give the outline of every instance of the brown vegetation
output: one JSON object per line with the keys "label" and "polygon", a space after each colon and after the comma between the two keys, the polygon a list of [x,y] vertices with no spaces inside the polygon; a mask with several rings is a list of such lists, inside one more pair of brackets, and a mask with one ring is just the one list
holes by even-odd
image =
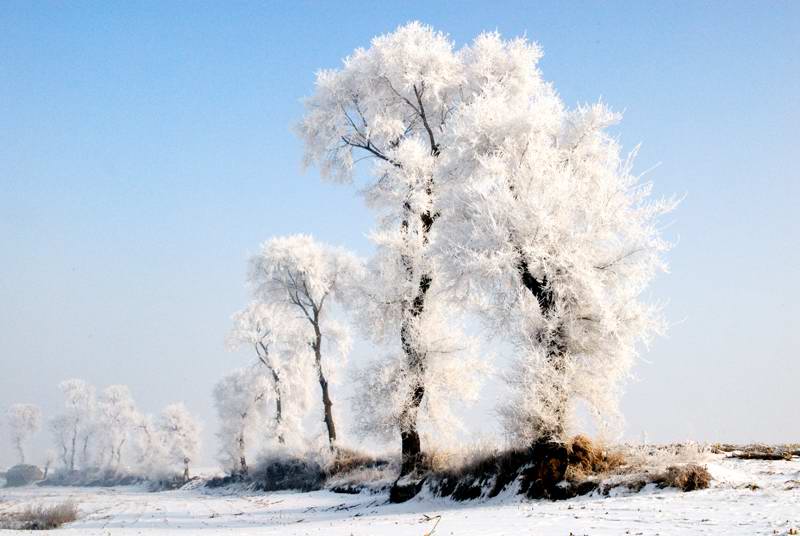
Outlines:
{"label": "brown vegetation", "polygon": [[451,497],[456,500],[471,500],[482,496],[494,497],[515,481],[519,481],[519,492],[531,498],[563,499],[588,493],[597,488],[599,476],[617,468],[625,462],[622,454],[610,452],[583,436],[577,436],[567,443],[540,442],[529,448],[494,452],[465,464],[429,475],[429,486],[436,495]]}
{"label": "brown vegetation", "polygon": [[341,447],[337,447],[333,461],[326,466],[325,471],[328,478],[337,475],[352,472],[356,470],[363,469],[381,467],[387,465],[388,461],[377,459],[372,456],[350,449]]}
{"label": "brown vegetation", "polygon": [[800,445],[796,444],[777,445],[752,444],[748,445],[717,444],[712,447],[712,451],[718,453],[725,453],[733,458],[749,460],[791,460],[793,456],[800,456]]}
{"label": "brown vegetation", "polygon": [[706,467],[692,463],[679,466],[671,466],[661,475],[654,480],[661,487],[674,487],[687,492],[697,490],[708,488],[712,477]]}
{"label": "brown vegetation", "polygon": [[0,520],[0,529],[27,530],[49,530],[61,527],[63,525],[75,521],[78,517],[78,507],[72,502],[69,501],[52,505],[41,505],[31,506],[20,512],[8,514]]}

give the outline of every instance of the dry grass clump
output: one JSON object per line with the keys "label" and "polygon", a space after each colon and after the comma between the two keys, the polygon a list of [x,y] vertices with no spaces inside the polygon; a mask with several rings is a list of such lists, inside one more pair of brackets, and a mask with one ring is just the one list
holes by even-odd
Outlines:
{"label": "dry grass clump", "polygon": [[620,448],[626,462],[614,471],[619,478],[612,479],[622,482],[642,478],[649,482],[662,475],[667,467],[691,464],[703,465],[711,460],[715,451],[713,447],[691,442],[662,445],[637,444],[631,445],[624,445]]}
{"label": "dry grass clump", "polygon": [[456,470],[470,464],[475,460],[484,457],[480,454],[487,454],[479,451],[472,452],[469,457],[457,452],[443,449],[429,449],[423,455],[422,464],[425,470],[437,473],[441,473]]}
{"label": "dry grass clump", "polygon": [[661,487],[674,487],[682,490],[686,492],[708,488],[712,478],[706,467],[692,463],[680,466],[669,466],[664,473],[654,481]]}
{"label": "dry grass clump", "polygon": [[594,476],[606,474],[623,466],[626,462],[626,457],[622,452],[609,450],[599,443],[595,443],[585,436],[579,435],[573,438],[571,443],[567,444],[568,464],[565,474],[566,479],[570,482],[580,482]]}
{"label": "dry grass clump", "polygon": [[386,467],[391,464],[387,459],[379,458],[369,454],[351,449],[342,447],[338,447],[332,460],[325,465],[326,478],[330,478],[339,475],[358,472],[366,470],[381,469]]}
{"label": "dry grass clump", "polygon": [[386,460],[380,460],[370,455],[351,449],[343,447],[339,447],[336,451],[334,458],[326,467],[326,472],[328,477],[361,469],[368,468],[372,468],[387,464]]}
{"label": "dry grass clump", "polygon": [[29,530],[49,530],[61,527],[63,525],[77,520],[78,516],[78,509],[76,504],[70,501],[64,502],[52,505],[39,505],[31,506],[20,512],[8,514],[5,518],[0,519],[0,529]]}
{"label": "dry grass clump", "polygon": [[663,445],[627,445],[622,447],[625,461],[609,472],[609,477],[599,485],[601,493],[608,495],[614,489],[624,488],[632,492],[638,492],[647,485],[652,483],[660,487],[674,487],[687,491],[707,488],[712,477],[704,465],[721,446],[708,447],[700,444],[690,442],[686,443]]}

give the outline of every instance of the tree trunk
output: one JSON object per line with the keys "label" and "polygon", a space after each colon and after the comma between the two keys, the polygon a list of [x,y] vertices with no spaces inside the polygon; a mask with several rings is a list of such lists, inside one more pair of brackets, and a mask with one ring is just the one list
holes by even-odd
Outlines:
{"label": "tree trunk", "polygon": [[88,447],[90,436],[87,432],[83,439],[82,451],[81,462],[84,469],[89,465],[88,451]]}
{"label": "tree trunk", "polygon": [[401,469],[399,477],[390,490],[390,502],[398,503],[407,501],[418,494],[425,480],[418,478],[403,481],[403,477],[421,472],[423,460],[420,437],[417,426],[418,413],[425,394],[424,376],[426,367],[426,355],[419,351],[414,335],[416,328],[413,323],[423,312],[427,293],[433,279],[426,273],[420,279],[417,295],[406,312],[401,327],[401,342],[411,376],[414,379],[408,394],[409,398],[400,417],[401,453]]}
{"label": "tree trunk", "polygon": [[324,421],[326,425],[329,438],[329,442],[331,450],[335,449],[336,433],[332,410],[332,402],[330,398],[328,382],[324,375],[321,359],[321,353],[322,335],[319,326],[319,312],[315,309],[313,326],[315,331],[315,340],[312,346],[315,353],[316,366],[318,371],[318,377],[322,393],[322,399],[324,411]]}
{"label": "tree trunk", "polygon": [[271,366],[268,360],[269,352],[268,347],[264,342],[259,342],[255,344],[257,356],[261,362],[270,372],[274,381],[276,396],[276,426],[278,430],[278,442],[282,445],[285,441],[280,427],[282,420],[282,396],[280,378],[276,369]]}
{"label": "tree trunk", "polygon": [[117,447],[116,452],[116,468],[119,469],[121,465],[121,451],[124,444],[126,440],[122,439]]}
{"label": "tree trunk", "polygon": [[242,477],[247,476],[248,472],[248,468],[245,455],[245,445],[244,434],[245,433],[241,432],[238,439],[239,453],[239,472]]}
{"label": "tree trunk", "polygon": [[275,370],[271,369],[272,374],[275,385],[276,397],[276,424],[278,431],[278,442],[283,445],[285,441],[281,428],[282,418],[282,403],[281,396],[282,396],[279,376]]}
{"label": "tree trunk", "polygon": [[[406,362],[411,376],[414,380],[408,395],[408,401],[401,416],[401,477],[420,469],[422,458],[421,442],[417,427],[418,410],[424,398],[425,392],[424,376],[426,367],[426,355],[419,351],[414,332],[418,328],[414,324],[424,311],[426,295],[432,284],[432,275],[425,273],[420,276],[416,295],[404,313],[404,317],[401,326],[401,344],[406,358]],[[420,215],[423,237],[423,244],[427,244],[428,234],[436,217],[429,212],[425,212]],[[403,262],[409,279],[413,279],[415,269],[410,258],[404,258]],[[403,221],[402,226],[408,233],[408,221]],[[406,210],[410,212],[410,206],[406,203]]]}
{"label": "tree trunk", "polygon": [[[537,300],[542,311],[543,316],[548,317],[553,314],[555,306],[555,297],[546,279],[539,280],[530,272],[529,265],[520,247],[515,247],[519,255],[519,259],[516,267],[523,285]],[[540,333],[536,336],[547,348],[547,359],[556,371],[563,372],[565,368],[566,343],[564,339],[563,327],[559,325],[550,333]],[[540,437],[538,441],[546,443],[559,440],[563,436],[567,413],[568,396],[562,389],[557,388],[555,404],[556,408],[557,421],[554,426],[540,426]]]}
{"label": "tree trunk", "polygon": [[73,471],[75,466],[76,442],[77,440],[77,426],[73,432],[71,440],[69,471]]}
{"label": "tree trunk", "polygon": [[189,480],[189,461],[190,461],[188,457],[184,457],[184,469],[183,478],[184,482],[188,482]]}
{"label": "tree trunk", "polygon": [[18,453],[19,454],[20,464],[24,464],[25,462],[25,457],[21,439],[17,439],[15,442],[15,446]]}

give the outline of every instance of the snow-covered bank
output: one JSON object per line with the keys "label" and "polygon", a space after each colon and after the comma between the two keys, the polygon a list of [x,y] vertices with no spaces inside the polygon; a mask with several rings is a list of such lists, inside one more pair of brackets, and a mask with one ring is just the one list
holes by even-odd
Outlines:
{"label": "snow-covered bank", "polygon": [[509,493],[490,500],[459,503],[446,499],[422,497],[400,505],[388,504],[386,495],[348,495],[322,491],[307,493],[285,492],[237,495],[202,489],[148,493],[144,488],[126,487],[104,489],[33,487],[0,490],[0,516],[32,504],[53,503],[71,498],[79,505],[82,518],[62,529],[64,533],[89,536],[112,535],[224,534],[251,535],[424,535],[436,527],[433,535],[568,535],[629,534],[633,535],[698,534],[750,535],[759,534],[789,534],[800,526],[800,461],[764,461],[717,458],[707,465],[715,480],[709,489],[687,493],[648,486],[638,493],[619,491],[607,497],[592,495],[559,502],[523,500]]}

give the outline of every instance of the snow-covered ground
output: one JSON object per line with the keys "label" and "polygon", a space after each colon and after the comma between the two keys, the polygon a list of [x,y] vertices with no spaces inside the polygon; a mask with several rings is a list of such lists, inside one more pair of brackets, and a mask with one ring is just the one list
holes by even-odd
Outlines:
{"label": "snow-covered ground", "polygon": [[133,487],[102,489],[40,487],[0,489],[0,515],[31,505],[72,500],[78,503],[82,518],[60,530],[66,533],[84,535],[190,535],[194,534],[279,535],[472,535],[622,535],[717,534],[721,535],[796,534],[800,526],[800,461],[747,461],[717,458],[707,465],[715,479],[710,489],[686,493],[649,486],[638,493],[612,493],[610,497],[590,496],[559,502],[521,500],[515,496],[505,495],[492,500],[458,503],[444,499],[421,498],[402,505],[387,504],[386,495],[341,495],[325,491],[309,493],[284,492],[263,494],[233,495],[201,489],[152,493]]}

